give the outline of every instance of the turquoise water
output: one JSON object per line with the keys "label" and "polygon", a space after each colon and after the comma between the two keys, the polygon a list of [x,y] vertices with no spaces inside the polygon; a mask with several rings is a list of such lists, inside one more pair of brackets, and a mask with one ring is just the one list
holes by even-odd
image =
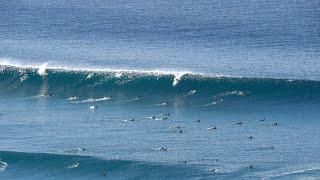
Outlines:
{"label": "turquoise water", "polygon": [[87,2],[79,1],[0,1],[0,179],[196,179],[293,179],[320,178],[319,147],[320,68],[319,1],[240,1],[221,2],[217,1],[97,1]]}

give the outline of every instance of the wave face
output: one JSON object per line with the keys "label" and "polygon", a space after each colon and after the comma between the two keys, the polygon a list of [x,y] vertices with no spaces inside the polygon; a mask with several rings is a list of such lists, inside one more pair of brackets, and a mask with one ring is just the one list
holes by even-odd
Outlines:
{"label": "wave face", "polygon": [[[320,92],[320,81],[314,81],[300,80],[278,79],[241,78],[233,77],[215,77],[205,76],[200,74],[186,73],[152,72],[99,70],[80,70],[56,69],[50,68],[46,69],[8,66],[0,66],[0,82],[1,88],[0,92],[5,93],[23,93],[44,95],[49,92],[59,96],[91,96],[96,97],[103,96],[107,94],[118,93],[142,95],[152,94],[181,95],[197,95],[202,97],[219,98],[226,96],[236,97],[237,96],[248,96],[270,98],[291,98],[299,100],[319,98]],[[107,100],[110,98],[104,97],[99,100]]]}
{"label": "wave face", "polygon": [[[87,156],[61,155],[42,153],[28,153],[4,151],[0,151],[0,158],[7,163],[7,168],[2,172],[0,172],[0,178],[3,179],[106,179],[104,178],[120,179],[177,179],[181,178],[186,179],[191,179],[200,174],[201,172],[199,169],[180,165],[167,165],[159,163],[144,162],[121,160],[105,160]],[[204,178],[207,175],[203,175]]]}

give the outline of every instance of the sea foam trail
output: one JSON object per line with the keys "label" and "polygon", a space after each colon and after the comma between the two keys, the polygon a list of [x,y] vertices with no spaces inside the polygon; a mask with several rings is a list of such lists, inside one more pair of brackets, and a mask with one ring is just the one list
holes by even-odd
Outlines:
{"label": "sea foam trail", "polygon": [[[90,98],[85,100],[79,101],[75,101],[75,103],[91,103],[96,102],[107,101],[111,99],[113,97],[104,97],[100,98],[96,98],[98,99],[92,98]],[[70,99],[69,97],[69,100],[74,100],[74,96],[73,98]]]}

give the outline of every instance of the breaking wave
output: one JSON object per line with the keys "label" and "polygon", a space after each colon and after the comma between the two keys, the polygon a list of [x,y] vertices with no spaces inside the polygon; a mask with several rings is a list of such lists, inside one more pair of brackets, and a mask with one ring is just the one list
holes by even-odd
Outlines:
{"label": "breaking wave", "polygon": [[144,71],[127,71],[91,70],[79,69],[75,70],[58,68],[46,68],[46,65],[38,67],[20,67],[14,66],[0,65],[0,84],[1,88],[0,93],[12,93],[19,92],[30,93],[34,95],[46,95],[46,93],[54,93],[77,101],[78,96],[87,96],[91,97],[78,102],[84,103],[89,102],[108,101],[112,97],[108,95],[115,92],[128,94],[132,93],[141,95],[158,93],[175,95],[180,94],[186,96],[205,96],[210,98],[217,99],[227,97],[236,97],[251,96],[291,98],[319,98],[320,92],[320,81],[299,80],[279,79],[245,78],[216,76],[218,77],[206,76],[201,74],[191,73],[179,73]]}

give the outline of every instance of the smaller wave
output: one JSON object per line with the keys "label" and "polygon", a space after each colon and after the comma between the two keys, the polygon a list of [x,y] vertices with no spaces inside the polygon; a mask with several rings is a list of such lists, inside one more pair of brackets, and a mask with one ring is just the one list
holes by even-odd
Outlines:
{"label": "smaller wave", "polygon": [[314,175],[318,177],[320,172],[320,168],[319,164],[316,164],[313,163],[309,164],[305,164],[295,165],[277,168],[265,171],[255,172],[255,176],[256,175],[259,177],[263,177],[268,179],[273,178],[277,178],[284,179],[282,178],[291,179],[296,179],[299,177],[305,177],[302,179],[304,179],[311,175],[311,176],[315,176]]}
{"label": "smaller wave", "polygon": [[294,175],[301,174],[313,171],[319,171],[320,169],[320,168],[308,168],[306,169],[296,170],[288,172],[284,172],[279,174],[274,175],[271,177],[281,177]]}
{"label": "smaller wave", "polygon": [[6,162],[2,161],[0,161],[0,172],[5,171],[8,165]]}
{"label": "smaller wave", "polygon": [[[0,179],[46,179],[49,177],[56,179],[79,179],[105,179],[106,177],[112,179],[141,179],[142,176],[146,179],[163,179],[170,177],[173,179],[193,179],[197,177],[203,177],[210,176],[210,174],[206,174],[201,168],[194,166],[187,166],[183,164],[178,164],[138,161],[119,159],[107,159],[89,156],[69,155],[59,154],[37,153],[11,152],[9,151],[0,151],[0,157],[5,158],[8,163],[12,164],[12,168],[8,168],[4,174],[0,173]],[[8,166],[7,163],[0,161],[0,167],[3,171]],[[32,178],[25,178],[30,176],[32,174]]]}

